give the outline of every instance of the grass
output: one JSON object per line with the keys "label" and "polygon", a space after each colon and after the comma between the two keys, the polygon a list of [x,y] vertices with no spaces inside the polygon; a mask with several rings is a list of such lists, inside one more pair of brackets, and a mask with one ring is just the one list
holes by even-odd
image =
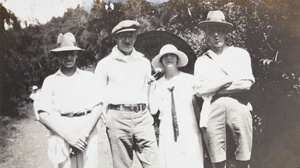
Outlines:
{"label": "grass", "polygon": [[21,133],[20,131],[20,127],[19,123],[21,119],[27,118],[31,117],[30,113],[32,112],[32,103],[30,103],[22,102],[19,108],[18,107],[18,112],[19,112],[17,117],[4,116],[0,116],[0,162],[4,162],[8,160],[7,159],[12,157],[14,152],[14,151],[9,148],[12,143],[19,137]]}
{"label": "grass", "polygon": [[18,125],[16,124],[18,120],[10,117],[1,117],[0,115],[0,146],[0,162],[4,162],[9,158],[13,156],[13,151],[9,150],[9,146],[20,133]]}

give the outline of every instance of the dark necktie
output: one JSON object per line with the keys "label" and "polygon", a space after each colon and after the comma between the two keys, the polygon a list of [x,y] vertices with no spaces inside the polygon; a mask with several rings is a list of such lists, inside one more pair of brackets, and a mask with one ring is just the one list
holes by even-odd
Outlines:
{"label": "dark necktie", "polygon": [[168,89],[171,93],[171,104],[172,120],[173,126],[174,138],[175,142],[176,142],[179,135],[179,131],[177,119],[175,105],[173,90],[174,90],[174,85],[172,88],[168,88]]}

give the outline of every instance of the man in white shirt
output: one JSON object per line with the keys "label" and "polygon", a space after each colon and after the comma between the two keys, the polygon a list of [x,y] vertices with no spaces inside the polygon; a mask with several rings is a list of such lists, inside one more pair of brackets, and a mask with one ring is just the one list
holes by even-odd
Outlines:
{"label": "man in white shirt", "polygon": [[226,168],[226,125],[229,128],[233,136],[236,146],[235,156],[237,161],[236,167],[240,168],[244,168],[248,167],[251,156],[252,144],[252,118],[251,113],[252,107],[246,99],[248,95],[243,95],[252,85],[255,81],[252,72],[250,55],[247,51],[241,48],[226,45],[225,42],[226,33],[234,26],[230,23],[226,22],[223,12],[219,11],[210,11],[207,16],[207,20],[199,23],[200,28],[205,31],[208,41],[211,45],[211,49],[198,58],[195,64],[195,70],[194,74],[197,81],[195,86],[195,90],[198,96],[202,96],[204,99],[203,107],[201,113],[200,126],[202,129],[212,164],[214,168]]}
{"label": "man in white shirt", "polygon": [[130,20],[124,20],[118,24],[113,28],[112,33],[115,37],[117,44],[112,50],[110,54],[99,62],[95,70],[95,74],[97,79],[97,84],[105,96],[107,105],[106,120],[107,118],[107,133],[110,143],[114,168],[127,168],[132,166],[133,152],[134,150],[143,167],[151,167],[156,168],[159,166],[158,161],[158,149],[153,124],[153,119],[148,109],[148,92],[149,87],[148,80],[151,75],[151,68],[150,61],[145,58],[143,54],[135,50],[134,45],[136,38],[136,31],[140,26],[139,22]]}
{"label": "man in white shirt", "polygon": [[71,32],[64,34],[59,34],[57,41],[58,47],[50,51],[60,60],[61,67],[56,73],[49,76],[44,80],[37,108],[40,122],[46,126],[51,132],[49,143],[48,155],[55,167],[64,168],[97,168],[97,157],[98,159],[97,148],[98,144],[97,139],[97,133],[96,124],[101,114],[102,100],[101,96],[95,86],[95,81],[94,74],[90,72],[81,70],[76,67],[77,52],[81,51],[82,49],[76,46],[76,41],[74,36]]}

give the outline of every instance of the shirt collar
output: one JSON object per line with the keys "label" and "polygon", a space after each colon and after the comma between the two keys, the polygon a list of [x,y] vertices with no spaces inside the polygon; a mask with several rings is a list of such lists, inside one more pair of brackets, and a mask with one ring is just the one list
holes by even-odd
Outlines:
{"label": "shirt collar", "polygon": [[124,55],[117,47],[117,45],[113,47],[112,52],[112,56],[116,59],[126,62],[132,62],[139,58],[141,56],[142,56],[144,55],[140,53],[135,50],[135,48],[133,48],[132,53],[129,55]]}
{"label": "shirt collar", "polygon": [[[67,76],[63,74],[60,68],[55,74],[55,75],[60,76]],[[76,71],[75,72],[72,76],[75,74],[79,74],[80,69],[77,67],[76,66]]]}
{"label": "shirt collar", "polygon": [[[215,59],[217,58],[215,57],[219,57],[218,56],[215,52],[210,49],[211,50],[209,50],[205,53],[212,58]],[[228,46],[227,49],[223,50],[223,53],[222,54],[226,52],[226,51],[232,47],[233,46]]]}

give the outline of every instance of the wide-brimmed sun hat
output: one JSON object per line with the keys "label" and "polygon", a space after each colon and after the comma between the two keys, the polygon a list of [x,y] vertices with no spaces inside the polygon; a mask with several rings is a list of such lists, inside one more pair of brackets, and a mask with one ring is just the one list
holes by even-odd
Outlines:
{"label": "wide-brimmed sun hat", "polygon": [[51,50],[50,52],[54,52],[71,51],[80,51],[85,50],[78,47],[77,46],[76,40],[74,35],[71,33],[69,32],[63,35],[61,32],[58,36],[57,41],[57,48]]}
{"label": "wide-brimmed sun hat", "polygon": [[181,67],[186,66],[188,62],[188,58],[186,54],[183,52],[178,50],[174,45],[170,44],[165,44],[160,50],[159,54],[153,58],[152,62],[151,63],[154,68],[160,68],[165,69],[160,60],[165,54],[172,53],[177,55],[179,60],[178,59],[177,67]]}
{"label": "wide-brimmed sun hat", "polygon": [[199,28],[203,30],[206,30],[206,26],[208,25],[219,26],[223,26],[229,29],[232,29],[233,28],[233,24],[225,21],[225,16],[223,12],[218,10],[214,11],[210,11],[207,15],[207,19],[205,21],[201,21],[199,24]]}
{"label": "wide-brimmed sun hat", "polygon": [[140,23],[136,21],[132,20],[125,20],[123,21],[122,21],[115,26],[112,30],[112,34],[117,34],[123,32],[134,32],[138,30],[140,26]]}

